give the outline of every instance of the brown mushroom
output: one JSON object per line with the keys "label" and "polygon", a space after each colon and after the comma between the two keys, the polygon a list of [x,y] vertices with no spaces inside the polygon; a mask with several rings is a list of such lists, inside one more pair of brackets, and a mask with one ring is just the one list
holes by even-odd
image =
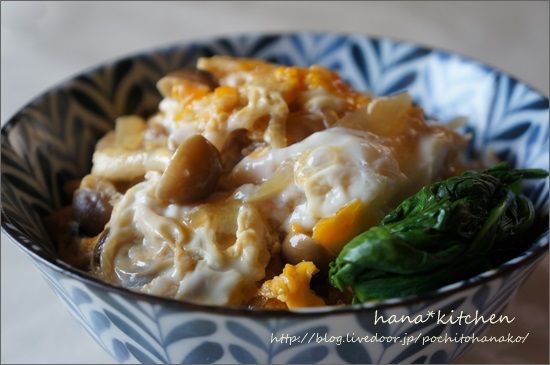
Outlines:
{"label": "brown mushroom", "polygon": [[235,166],[243,157],[243,151],[246,147],[250,146],[252,142],[248,135],[248,131],[244,129],[238,129],[233,131],[232,131],[221,150],[222,162],[224,172],[230,172]]}
{"label": "brown mushroom", "polygon": [[101,233],[98,238],[94,247],[93,252],[91,256],[91,266],[93,270],[96,270],[100,268],[101,264],[101,254],[103,250],[104,245],[108,237],[110,230],[107,226]]}
{"label": "brown mushroom", "polygon": [[74,192],[72,204],[74,217],[79,226],[79,233],[85,236],[92,237],[100,233],[103,229],[106,223],[109,221],[112,210],[108,195],[100,191],[84,188],[80,188]]}
{"label": "brown mushroom", "polygon": [[193,135],[184,141],[177,149],[160,179],[155,192],[158,199],[167,202],[184,204],[199,200],[208,196],[215,190],[217,183],[222,171],[221,157],[217,149],[206,139],[201,135]]}
{"label": "brown mushroom", "polygon": [[327,128],[320,116],[305,112],[296,112],[289,114],[286,124],[286,137],[288,145],[290,145],[301,141],[309,136],[309,135]]}
{"label": "brown mushroom", "polygon": [[214,76],[210,72],[193,68],[186,68],[170,73],[169,75],[189,80],[195,82],[204,84],[208,86],[212,89],[214,89],[219,85],[217,81]]}
{"label": "brown mushroom", "polygon": [[320,271],[324,271],[328,266],[328,264],[331,260],[331,256],[326,248],[312,238],[305,234],[291,232],[286,237],[282,245],[282,254],[286,262],[293,264],[297,264],[303,261],[312,261]]}
{"label": "brown mushroom", "polygon": [[194,83],[204,85],[210,90],[212,90],[219,86],[217,81],[212,74],[206,71],[190,68],[185,68],[169,73],[157,82],[157,88],[164,97],[167,97],[171,95],[172,87],[183,80]]}

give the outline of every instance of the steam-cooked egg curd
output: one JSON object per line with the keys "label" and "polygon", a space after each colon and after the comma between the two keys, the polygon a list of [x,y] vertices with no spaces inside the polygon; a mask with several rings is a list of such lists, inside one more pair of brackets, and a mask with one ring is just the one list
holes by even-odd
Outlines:
{"label": "steam-cooked egg curd", "polygon": [[[455,138],[440,131],[415,136],[417,145],[407,157],[397,151],[403,138],[397,144],[364,130],[335,127],[313,134],[301,142],[282,149],[273,149],[257,158],[252,154],[246,157],[233,169],[230,178],[235,185],[254,184],[254,189],[244,186],[242,190],[245,200],[258,206],[263,215],[271,219],[278,229],[288,234],[296,232],[309,234],[336,256],[343,245],[360,232],[379,222],[384,215],[406,197],[420,189],[426,183],[442,177],[448,167],[445,163],[454,160],[459,145],[453,145]],[[404,164],[411,160],[422,169],[412,169]]]}
{"label": "steam-cooked egg curd", "polygon": [[430,182],[458,173],[462,169],[461,156],[467,140],[445,126],[426,122],[422,111],[406,93],[376,98],[353,90],[335,73],[319,66],[304,67],[282,66],[255,60],[217,56],[198,60],[198,70],[174,72],[161,79],[157,85],[163,97],[158,112],[147,120],[134,116],[118,117],[115,129],[97,143],[91,172],[75,193],[72,209],[73,216],[91,220],[77,241],[84,242],[81,258],[91,256],[91,271],[105,280],[137,291],[198,303],[217,305],[250,305],[268,308],[293,308],[334,302],[307,287],[316,271],[326,272],[326,266],[351,238],[375,224],[402,200]]}
{"label": "steam-cooked egg curd", "polygon": [[273,251],[277,249],[276,241],[261,215],[253,205],[229,198],[192,207],[160,202],[155,196],[154,189],[160,176],[154,172],[148,175],[146,180],[130,188],[114,208],[109,225],[109,232],[102,244],[101,263],[98,274],[106,280],[147,293],[206,304],[222,305],[231,304],[240,305],[254,295],[257,283],[264,278],[266,266]]}
{"label": "steam-cooked egg curd", "polygon": [[[372,133],[342,128],[331,128],[313,134],[301,142],[282,149],[273,149],[259,157],[247,156],[234,168],[230,177],[236,185],[251,184],[257,185],[244,200],[258,205],[264,214],[277,221],[287,233],[298,226],[300,230],[310,232],[320,219],[332,216],[348,203],[358,199],[364,206],[368,205],[372,215],[379,218],[384,211],[383,207],[394,198],[398,189],[407,183],[407,179],[400,169],[392,150],[384,145],[381,139]],[[277,212],[276,216],[268,212]]]}

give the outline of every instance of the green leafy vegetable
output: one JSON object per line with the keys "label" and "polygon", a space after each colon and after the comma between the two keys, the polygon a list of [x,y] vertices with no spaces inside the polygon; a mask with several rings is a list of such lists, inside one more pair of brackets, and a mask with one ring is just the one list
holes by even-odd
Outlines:
{"label": "green leafy vegetable", "polygon": [[[469,172],[424,187],[418,193],[404,201],[384,218],[380,224],[357,236],[346,244],[336,260],[330,264],[329,278],[332,285],[341,290],[351,289],[355,302],[415,294],[437,288],[450,282],[471,276],[490,267],[492,251],[509,252],[510,238],[529,229],[533,225],[535,214],[531,201],[519,193],[518,183],[523,179],[534,179],[549,176],[546,171],[538,169],[514,170],[506,163],[501,163],[483,172]],[[498,241],[498,250],[493,248]]]}

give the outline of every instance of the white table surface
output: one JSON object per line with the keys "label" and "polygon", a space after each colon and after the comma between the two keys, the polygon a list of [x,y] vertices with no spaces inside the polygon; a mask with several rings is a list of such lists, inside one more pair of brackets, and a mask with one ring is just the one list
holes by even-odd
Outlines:
{"label": "white table surface", "polygon": [[[213,35],[250,31],[327,30],[367,33],[397,37],[460,52],[476,57],[511,73],[526,81],[548,95],[549,81],[549,2],[485,2],[475,3],[455,2],[371,2],[367,3],[305,2],[300,3],[240,2],[227,3],[129,2],[78,3],[74,2],[1,2],[1,119],[3,123],[28,101],[58,81],[95,64],[133,52],[178,41]],[[85,332],[53,294],[26,256],[2,235],[1,254],[1,363],[108,363],[113,361]],[[518,318],[513,328],[491,328],[492,332],[532,332],[524,345],[477,345],[459,362],[491,363],[548,363],[548,255],[505,312]]]}

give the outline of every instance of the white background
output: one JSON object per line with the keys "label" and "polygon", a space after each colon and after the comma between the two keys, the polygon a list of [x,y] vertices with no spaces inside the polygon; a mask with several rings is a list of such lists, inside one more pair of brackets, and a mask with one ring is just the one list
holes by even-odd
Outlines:
{"label": "white background", "polygon": [[[323,2],[280,3],[264,2],[201,3],[195,2],[125,2],[81,3],[75,2],[1,3],[1,119],[3,123],[28,101],[59,81],[92,65],[130,53],[165,44],[199,37],[249,31],[327,30],[357,32],[397,37],[464,53],[496,66],[526,81],[547,95],[549,84],[549,2],[460,2],[371,2],[367,3]],[[112,361],[73,319],[47,286],[27,257],[2,235],[1,255],[1,363],[106,363]],[[507,309],[506,314],[517,317],[515,323],[502,328],[491,328],[494,333],[531,334],[524,345],[476,345],[460,362],[493,363],[548,362],[548,255]]]}

